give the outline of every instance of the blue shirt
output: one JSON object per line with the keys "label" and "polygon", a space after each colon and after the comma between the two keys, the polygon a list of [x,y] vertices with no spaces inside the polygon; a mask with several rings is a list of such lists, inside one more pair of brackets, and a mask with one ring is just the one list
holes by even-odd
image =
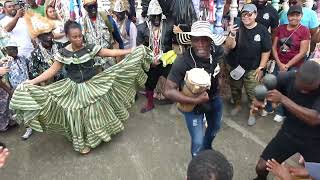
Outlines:
{"label": "blue shirt", "polygon": [[18,85],[25,81],[29,79],[28,72],[29,74],[29,59],[28,59],[23,56],[18,56],[17,58],[11,61],[9,61],[8,65],[10,69],[9,73],[8,74],[9,82],[13,89],[16,89]]}
{"label": "blue shirt", "polygon": [[[307,27],[309,28],[307,29],[313,29],[319,26],[319,20],[318,20],[316,12],[308,8],[304,7],[302,8],[303,14],[301,21],[301,24]],[[282,11],[280,14],[280,25],[284,24],[288,24],[287,11]]]}

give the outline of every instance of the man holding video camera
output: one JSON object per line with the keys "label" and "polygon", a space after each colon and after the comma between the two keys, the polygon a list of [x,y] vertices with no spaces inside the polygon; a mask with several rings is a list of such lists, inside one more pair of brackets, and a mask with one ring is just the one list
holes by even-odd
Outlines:
{"label": "man holding video camera", "polygon": [[13,1],[9,0],[4,2],[4,11],[6,16],[0,21],[1,26],[8,32],[10,36],[18,45],[18,50],[19,54],[17,55],[21,56],[30,57],[31,53],[34,50],[33,45],[30,37],[25,19],[23,18],[25,11],[25,9],[20,6],[20,8],[16,10],[16,5]]}

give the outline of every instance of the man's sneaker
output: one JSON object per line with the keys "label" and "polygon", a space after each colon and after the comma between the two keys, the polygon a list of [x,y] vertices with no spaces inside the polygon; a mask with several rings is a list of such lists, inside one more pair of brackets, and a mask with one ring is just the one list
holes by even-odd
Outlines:
{"label": "man's sneaker", "polygon": [[277,122],[281,122],[287,117],[283,116],[276,114],[273,120]]}
{"label": "man's sneaker", "polygon": [[21,136],[23,140],[27,140],[32,134],[32,129],[31,128],[27,128],[25,133]]}
{"label": "man's sneaker", "polygon": [[256,123],[256,118],[253,116],[249,116],[248,121],[248,125],[251,126],[255,125]]}
{"label": "man's sneaker", "polygon": [[269,112],[265,110],[262,110],[261,115],[262,117],[266,117],[268,115],[273,113],[275,111]]}

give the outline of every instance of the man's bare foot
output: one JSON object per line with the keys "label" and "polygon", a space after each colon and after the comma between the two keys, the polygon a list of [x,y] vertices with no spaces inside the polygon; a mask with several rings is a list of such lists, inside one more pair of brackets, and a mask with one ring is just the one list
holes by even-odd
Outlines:
{"label": "man's bare foot", "polygon": [[276,160],[272,159],[273,160],[268,160],[266,164],[267,166],[267,170],[271,172],[278,178],[282,180],[293,180],[293,179],[289,171],[289,168],[284,165],[279,164]]}

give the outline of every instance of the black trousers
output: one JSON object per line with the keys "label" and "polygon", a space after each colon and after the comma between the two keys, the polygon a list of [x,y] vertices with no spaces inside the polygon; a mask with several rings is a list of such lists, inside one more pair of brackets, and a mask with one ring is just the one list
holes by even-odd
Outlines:
{"label": "black trousers", "polygon": [[167,77],[171,69],[171,66],[173,65],[168,65],[165,67],[163,67],[162,63],[154,67],[150,67],[149,71],[147,73],[148,77],[146,83],[145,82],[145,87],[146,91],[153,91],[156,87],[158,81],[161,76]]}
{"label": "black trousers", "polygon": [[276,136],[275,136],[267,146],[263,152],[261,156],[261,158],[267,161],[268,160],[272,158],[276,160],[280,163],[281,163],[296,153],[300,153],[304,158],[306,162],[315,162],[320,163],[320,139],[318,138],[314,138],[306,137],[295,135],[286,131],[282,129],[280,129]]}

